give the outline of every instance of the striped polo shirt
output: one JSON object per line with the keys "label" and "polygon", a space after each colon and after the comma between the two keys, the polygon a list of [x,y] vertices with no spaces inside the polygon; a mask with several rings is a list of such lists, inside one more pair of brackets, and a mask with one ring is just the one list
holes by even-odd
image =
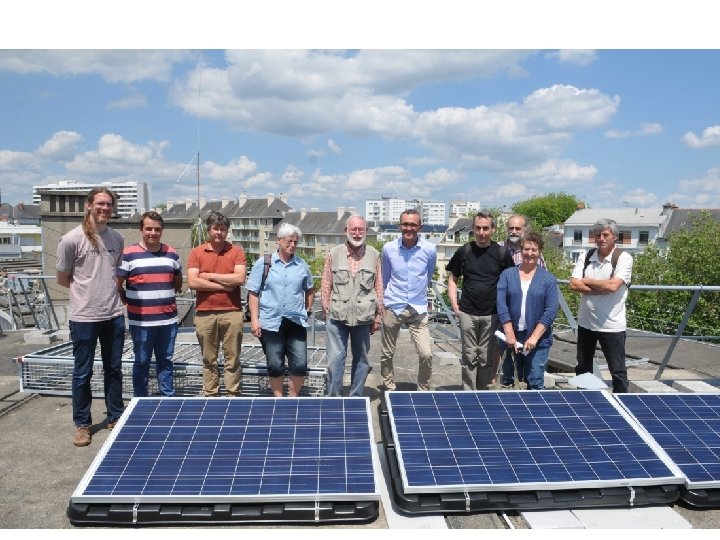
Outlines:
{"label": "striped polo shirt", "polygon": [[178,322],[174,282],[175,275],[182,273],[178,253],[171,247],[161,243],[160,250],[153,252],[148,251],[138,244],[134,244],[123,251],[122,261],[116,272],[117,277],[126,279],[125,287],[126,291],[128,321],[130,325],[145,326],[158,326],[172,324]]}

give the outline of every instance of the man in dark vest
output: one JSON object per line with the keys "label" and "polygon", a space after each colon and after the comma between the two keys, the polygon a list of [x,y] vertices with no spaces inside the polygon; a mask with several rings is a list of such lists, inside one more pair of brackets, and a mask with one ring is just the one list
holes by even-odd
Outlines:
{"label": "man in dark vest", "polygon": [[351,342],[352,358],[350,396],[362,396],[366,379],[369,371],[368,356],[370,345],[370,335],[380,328],[383,312],[383,286],[380,257],[377,250],[366,244],[366,222],[362,216],[354,215],[347,219],[345,228],[347,242],[330,250],[326,257],[321,284],[322,302],[326,323],[328,374],[327,396],[341,397],[347,352],[348,338]]}

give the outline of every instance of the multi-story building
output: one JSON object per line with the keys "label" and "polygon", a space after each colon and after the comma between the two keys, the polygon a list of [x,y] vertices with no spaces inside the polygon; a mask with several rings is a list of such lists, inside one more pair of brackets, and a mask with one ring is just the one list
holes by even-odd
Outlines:
{"label": "multi-story building", "polygon": [[[136,213],[142,213],[151,209],[149,187],[146,182],[129,181],[125,182],[111,182],[85,183],[68,180],[62,180],[58,182],[40,186],[33,186],[33,204],[40,205],[41,199],[40,189],[46,192],[54,192],[59,194],[84,191],[86,193],[96,187],[106,187],[116,193],[118,197],[117,212],[120,216],[127,218]],[[57,204],[62,204],[60,199]]]}
{"label": "multi-story building", "polygon": [[433,201],[410,200],[394,198],[382,197],[380,199],[366,200],[366,207],[365,216],[368,222],[372,225],[376,225],[382,223],[398,223],[401,215],[406,209],[416,209],[420,214],[424,224],[433,225],[447,225],[446,203]]}
{"label": "multi-story building", "polygon": [[450,218],[461,218],[476,214],[481,210],[480,202],[472,202],[456,200],[450,201],[450,210],[449,214]]}

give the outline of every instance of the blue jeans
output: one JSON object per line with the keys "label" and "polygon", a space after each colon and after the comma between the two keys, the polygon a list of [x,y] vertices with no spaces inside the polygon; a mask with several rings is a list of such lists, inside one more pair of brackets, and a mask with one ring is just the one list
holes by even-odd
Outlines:
{"label": "blue jeans", "polygon": [[307,376],[307,332],[306,328],[283,317],[279,331],[270,331],[262,328],[261,341],[266,357],[269,377],[281,377],[285,375],[284,364],[286,355],[288,360],[288,368],[292,376]]}
{"label": "blue jeans", "polygon": [[129,329],[133,342],[134,357],[133,372],[133,396],[138,397],[148,397],[148,388],[151,358],[154,352],[158,387],[161,395],[167,397],[175,396],[173,381],[173,360],[175,342],[177,331],[177,324],[144,327],[146,326],[130,325]]}
{"label": "blue jeans", "polygon": [[[549,347],[542,347],[538,346],[527,354],[515,353],[515,359],[517,368],[518,378],[527,383],[527,388],[538,390],[544,389],[544,376],[549,354]],[[509,350],[506,350],[502,368],[502,385],[510,386],[514,384],[514,375],[513,360]],[[527,330],[515,332],[517,341],[524,342],[528,335]]]}
{"label": "blue jeans", "polygon": [[328,318],[326,322],[326,341],[328,365],[328,382],[327,395],[333,397],[342,396],[344,370],[347,351],[348,339],[351,340],[352,359],[350,396],[363,396],[364,388],[369,370],[369,365],[367,356],[370,346],[370,332],[372,324],[350,326]]}
{"label": "blue jeans", "polygon": [[73,343],[74,365],[72,384],[73,421],[77,427],[92,425],[91,411],[92,399],[91,383],[96,346],[99,339],[104,376],[104,390],[108,421],[116,421],[121,415],[124,409],[122,394],[122,356],[125,332],[125,317],[121,315],[112,319],[95,322],[84,322],[70,321],[69,326],[71,338]]}

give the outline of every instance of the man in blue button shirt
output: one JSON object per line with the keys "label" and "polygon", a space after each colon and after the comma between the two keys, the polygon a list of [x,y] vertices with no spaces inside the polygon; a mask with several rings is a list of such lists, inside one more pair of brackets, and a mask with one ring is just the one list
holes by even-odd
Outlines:
{"label": "man in blue button shirt", "polygon": [[401,214],[400,221],[401,238],[386,244],[383,249],[382,258],[382,271],[385,307],[381,343],[381,376],[386,390],[395,390],[396,386],[394,377],[393,360],[399,331],[402,324],[406,324],[419,357],[418,390],[430,390],[430,379],[432,372],[432,354],[427,312],[428,300],[427,290],[431,283],[436,263],[436,246],[418,236],[421,223],[421,217],[415,209],[408,209]]}

